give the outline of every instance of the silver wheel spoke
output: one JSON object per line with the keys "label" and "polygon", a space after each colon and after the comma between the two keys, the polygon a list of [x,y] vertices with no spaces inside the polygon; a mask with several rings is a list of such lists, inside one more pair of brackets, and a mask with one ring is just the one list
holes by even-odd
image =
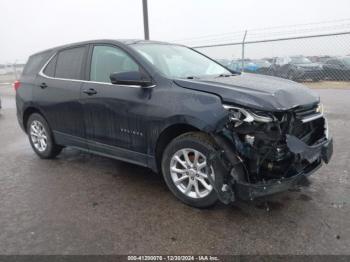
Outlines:
{"label": "silver wheel spoke", "polygon": [[173,182],[177,185],[181,183],[183,181],[189,178],[188,177],[187,175],[184,175]]}
{"label": "silver wheel spoke", "polygon": [[198,175],[203,178],[208,178],[208,175],[200,171],[199,170]]}
{"label": "silver wheel spoke", "polygon": [[188,155],[188,151],[184,149],[185,150],[182,150],[184,157],[185,160],[188,166],[189,164],[191,167],[192,163],[190,160]]}
{"label": "silver wheel spoke", "polygon": [[194,159],[193,164],[197,167],[198,167],[199,153],[200,152],[196,151],[194,153]]}
{"label": "silver wheel spoke", "polygon": [[189,182],[186,188],[184,193],[187,195],[190,193],[192,187],[192,183]]}
{"label": "silver wheel spoke", "polygon": [[187,168],[187,167],[184,161],[183,161],[178,157],[180,156],[175,156],[175,160],[179,163],[185,168]]}
{"label": "silver wheel spoke", "polygon": [[201,170],[207,166],[207,162],[205,161],[202,162],[197,165],[197,167],[200,171]]}
{"label": "silver wheel spoke", "polygon": [[200,194],[197,180],[195,180],[194,184],[195,192],[198,198],[202,197],[201,196],[201,194]]}
{"label": "silver wheel spoke", "polygon": [[187,169],[181,169],[174,167],[173,168],[172,166],[171,171],[175,172],[179,174],[185,174],[187,171]]}
{"label": "silver wheel spoke", "polygon": [[32,133],[34,134],[38,134],[38,130],[37,130],[36,126],[31,126]]}
{"label": "silver wheel spoke", "polygon": [[198,181],[208,190],[212,190],[212,186],[206,182],[203,178],[197,178]]}

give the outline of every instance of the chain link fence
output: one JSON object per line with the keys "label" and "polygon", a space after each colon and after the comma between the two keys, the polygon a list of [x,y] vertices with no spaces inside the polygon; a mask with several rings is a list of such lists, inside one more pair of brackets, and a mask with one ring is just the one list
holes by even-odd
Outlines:
{"label": "chain link fence", "polygon": [[12,63],[10,63],[0,64],[0,84],[8,84],[13,82],[19,78],[22,72],[25,65],[25,63],[24,62],[20,62],[16,61]]}
{"label": "chain link fence", "polygon": [[267,29],[250,30],[191,39],[182,42],[215,59],[230,69],[236,71],[240,71],[275,76],[301,82],[308,81],[350,81],[350,20],[340,20],[339,22],[330,24],[318,23],[320,24],[310,24],[303,26],[279,27]]}

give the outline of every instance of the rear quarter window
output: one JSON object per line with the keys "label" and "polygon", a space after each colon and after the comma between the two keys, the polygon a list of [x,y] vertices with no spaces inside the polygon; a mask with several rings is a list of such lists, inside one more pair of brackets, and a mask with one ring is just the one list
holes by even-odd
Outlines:
{"label": "rear quarter window", "polygon": [[57,56],[56,56],[52,58],[44,70],[43,73],[48,76],[53,77],[55,76],[55,71],[57,59]]}
{"label": "rear quarter window", "polygon": [[84,47],[74,47],[76,48],[72,48],[60,51],[57,56],[57,60],[56,64],[55,75],[56,78],[73,79],[81,80],[82,78],[82,73],[83,61],[86,48]]}

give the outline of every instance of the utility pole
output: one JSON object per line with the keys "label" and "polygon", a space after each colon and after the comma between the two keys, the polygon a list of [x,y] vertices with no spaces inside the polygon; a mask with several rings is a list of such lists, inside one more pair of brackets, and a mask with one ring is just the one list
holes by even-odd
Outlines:
{"label": "utility pole", "polygon": [[149,34],[148,17],[148,11],[147,0],[142,0],[143,4],[143,14],[144,30],[144,38],[145,40],[149,40]]}
{"label": "utility pole", "polygon": [[244,68],[245,64],[244,66],[245,62],[244,64],[245,54],[245,42],[247,34],[247,29],[244,34],[243,40],[242,43],[242,67],[241,72],[244,72]]}

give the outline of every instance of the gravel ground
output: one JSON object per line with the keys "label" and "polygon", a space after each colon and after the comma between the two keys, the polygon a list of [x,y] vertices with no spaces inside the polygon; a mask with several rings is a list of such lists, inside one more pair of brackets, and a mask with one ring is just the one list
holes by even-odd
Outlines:
{"label": "gravel ground", "polygon": [[189,207],[176,200],[167,189],[161,177],[147,169],[106,158],[95,156],[67,148],[56,160],[40,160],[32,151],[26,137],[17,124],[13,91],[9,86],[1,85],[0,91],[3,107],[0,113],[0,249],[0,254],[350,254],[350,171],[349,156],[350,140],[349,136],[350,122],[350,90],[318,90],[325,105],[332,134],[335,139],[335,151],[331,164],[323,167],[311,177],[311,183],[309,187],[283,193],[267,198],[269,212],[262,201],[246,202],[238,202],[231,206],[218,205],[209,210],[200,210]]}

